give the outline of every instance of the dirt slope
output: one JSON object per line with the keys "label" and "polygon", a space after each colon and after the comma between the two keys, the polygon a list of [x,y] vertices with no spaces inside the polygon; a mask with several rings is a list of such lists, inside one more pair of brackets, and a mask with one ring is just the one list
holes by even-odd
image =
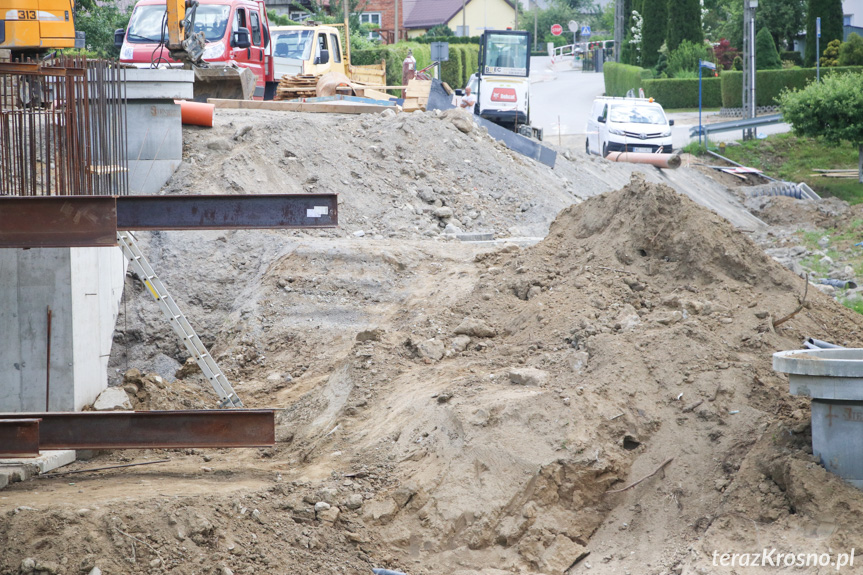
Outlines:
{"label": "dirt slope", "polygon": [[[807,402],[787,395],[787,382],[770,369],[773,351],[797,348],[805,335],[859,347],[862,319],[824,295],[810,290],[805,309],[776,330],[771,322],[796,308],[803,283],[725,221],[670,189],[637,177],[625,188],[561,210],[543,241],[531,247],[487,246],[421,239],[426,222],[442,230],[440,218],[424,213],[347,222],[345,230],[316,234],[264,232],[160,233],[143,239],[154,264],[201,331],[249,407],[280,407],[275,449],[114,453],[76,464],[79,468],[168,457],[168,464],[39,480],[0,491],[0,573],[32,572],[28,557],[49,573],[87,572],[94,564],[107,573],[370,573],[369,567],[387,567],[412,574],[591,573],[731,573],[712,564],[712,552],[759,552],[764,546],[806,552],[847,551],[863,543],[858,517],[863,497],[811,460]],[[170,364],[181,357],[151,302],[130,294],[118,334],[113,365],[123,370],[126,358]],[[154,377],[126,379],[145,407],[197,406],[210,398],[195,374],[163,388]],[[567,193],[557,174],[525,167],[525,175],[550,187],[546,197]],[[513,210],[485,221],[503,229],[534,225]],[[344,202],[357,214],[374,214],[375,202],[345,191]],[[341,237],[373,222],[383,239]],[[570,169],[615,169],[604,162],[575,157]],[[632,488],[613,494],[650,474],[659,471]],[[406,203],[431,205],[417,196]]]}

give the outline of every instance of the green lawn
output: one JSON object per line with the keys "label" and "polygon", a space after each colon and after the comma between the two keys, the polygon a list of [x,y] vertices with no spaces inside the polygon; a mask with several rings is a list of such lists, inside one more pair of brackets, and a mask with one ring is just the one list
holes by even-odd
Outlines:
{"label": "green lawn", "polygon": [[[852,204],[863,203],[863,184],[854,179],[847,179],[812,177],[815,169],[856,169],[858,164],[858,148],[847,143],[832,145],[820,140],[787,134],[770,135],[767,139],[741,142],[739,146],[728,146],[725,150],[725,156],[738,163],[763,170],[768,176],[795,182],[805,182],[822,196],[836,196]],[[715,145],[711,145],[712,151],[717,149]]]}

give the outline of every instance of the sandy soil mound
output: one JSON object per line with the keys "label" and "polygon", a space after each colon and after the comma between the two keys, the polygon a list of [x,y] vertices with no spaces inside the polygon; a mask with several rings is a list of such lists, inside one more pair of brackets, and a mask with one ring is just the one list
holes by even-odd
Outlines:
{"label": "sandy soil mound", "polygon": [[[104,479],[93,473],[9,487],[0,497],[7,518],[0,530],[0,573],[29,572],[28,556],[57,573],[86,572],[93,564],[112,573],[367,573],[372,565],[418,574],[714,573],[713,552],[760,552],[763,547],[817,553],[863,547],[863,529],[857,521],[863,496],[812,461],[806,401],[787,395],[787,382],[771,370],[771,353],[797,347],[806,335],[859,347],[863,319],[811,289],[803,310],[776,330],[772,322],[797,308],[804,284],[721,218],[665,187],[636,176],[625,188],[562,210],[544,241],[527,249],[436,242],[295,238],[273,233],[201,234],[220,248],[212,257],[214,274],[185,278],[179,300],[196,300],[194,314],[211,315],[208,340],[248,406],[280,406],[275,449],[117,453],[97,461],[171,457],[170,470],[129,468]],[[150,241],[161,267],[178,274],[200,247],[171,234],[158,234]],[[146,330],[159,319],[154,308],[136,302],[127,324],[138,333],[125,347],[154,349]],[[172,356],[166,336],[161,351]],[[222,280],[232,289],[211,287]]]}

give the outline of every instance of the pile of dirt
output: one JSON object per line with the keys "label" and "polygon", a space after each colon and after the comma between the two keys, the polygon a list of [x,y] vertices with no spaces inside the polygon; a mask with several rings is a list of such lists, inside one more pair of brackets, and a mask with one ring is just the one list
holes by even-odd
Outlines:
{"label": "pile of dirt", "polygon": [[[562,210],[543,242],[526,249],[409,240],[369,242],[349,239],[288,238],[273,232],[200,233],[194,242],[159,233],[149,242],[160,267],[177,275],[206,240],[220,249],[205,258],[206,273],[184,278],[180,300],[192,299],[214,351],[248,407],[280,407],[275,449],[171,451],[170,471],[133,467],[101,480],[96,474],[41,481],[43,486],[17,485],[3,492],[7,520],[0,532],[0,573],[26,572],[21,560],[52,561],[54,572],[85,572],[92,564],[108,571],[139,573],[369,572],[369,567],[386,567],[414,574],[591,573],[712,573],[713,552],[759,552],[763,546],[798,552],[848,551],[863,544],[863,529],[856,521],[863,495],[820,467],[810,456],[807,401],[788,395],[786,381],[771,370],[771,353],[797,347],[807,335],[859,347],[863,320],[825,295],[810,290],[804,309],[777,329],[772,322],[797,308],[803,283],[725,221],[668,188],[635,177],[627,187]],[[137,302],[127,324],[138,334],[125,348],[154,350],[146,329],[159,320],[156,308]],[[99,458],[154,459],[166,454],[125,452]]]}

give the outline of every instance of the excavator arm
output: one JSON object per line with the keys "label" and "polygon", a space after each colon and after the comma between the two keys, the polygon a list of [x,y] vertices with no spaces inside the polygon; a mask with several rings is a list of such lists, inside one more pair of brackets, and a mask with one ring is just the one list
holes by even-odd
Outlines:
{"label": "excavator arm", "polygon": [[210,98],[250,99],[254,92],[256,81],[254,72],[247,68],[239,68],[235,66],[211,65],[202,58],[206,45],[204,32],[195,32],[195,15],[198,5],[198,0],[166,0],[168,42],[166,46],[172,58],[183,63],[195,72],[194,97],[195,101],[205,101]]}

